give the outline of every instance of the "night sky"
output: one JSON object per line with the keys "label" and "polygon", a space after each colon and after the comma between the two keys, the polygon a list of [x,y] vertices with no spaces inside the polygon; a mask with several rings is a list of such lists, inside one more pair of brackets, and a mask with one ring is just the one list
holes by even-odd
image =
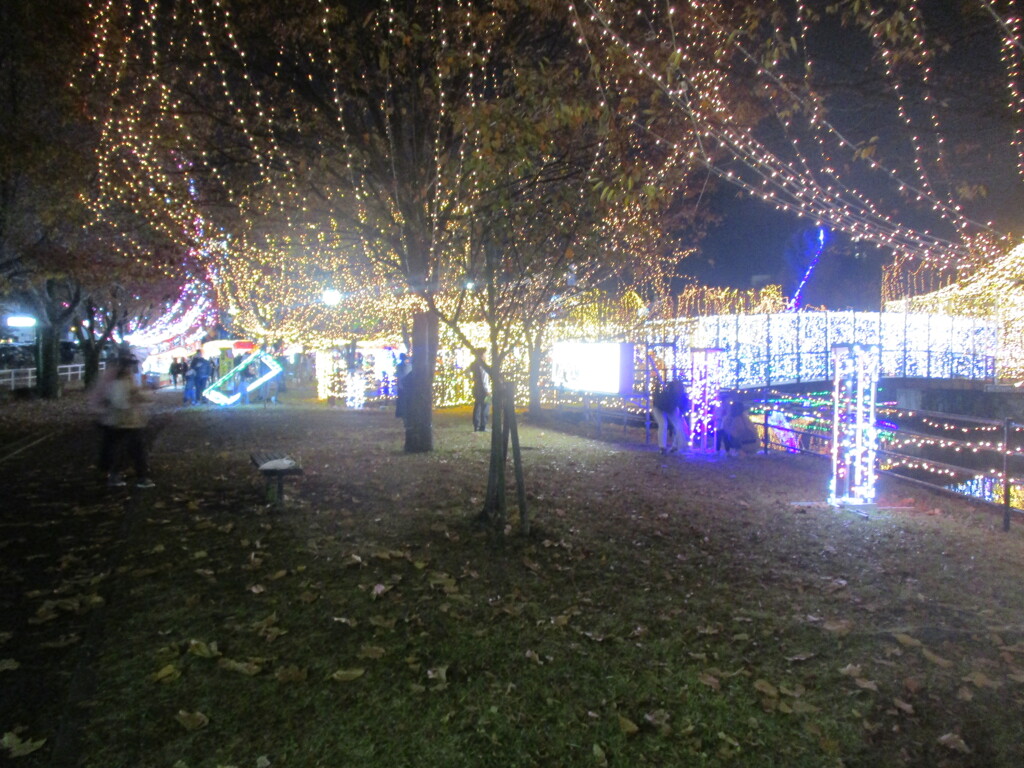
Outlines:
{"label": "night sky", "polygon": [[[930,95],[939,106],[944,166],[931,165],[928,177],[938,197],[956,199],[974,222],[992,223],[997,231],[1019,237],[1024,233],[1024,192],[1012,136],[1020,121],[1007,106],[1007,79],[1004,64],[1000,61],[998,31],[991,17],[979,12],[963,15],[953,3],[930,3],[924,10],[936,44],[944,46],[935,56]],[[877,139],[878,157],[910,183],[919,183],[914,167],[911,134],[920,134],[927,159],[934,160],[938,134],[929,131],[930,111],[913,70],[903,86],[913,121],[911,130],[899,119],[892,87],[871,60],[872,51],[861,36],[837,25],[818,24],[812,52],[818,89],[828,108],[830,121],[855,143]],[[680,270],[709,285],[746,288],[780,282],[787,297],[795,290],[813,253],[814,223],[761,201],[739,196],[738,190],[720,181],[702,204],[722,219],[699,245],[699,252],[682,263]],[[864,242],[855,243],[841,233],[831,232],[803,294],[803,305],[824,305],[831,309],[880,310],[881,268],[893,255]],[[916,203],[847,158],[840,165],[844,182],[866,192],[879,209],[905,225],[959,242],[959,234],[927,205]],[[757,133],[764,144],[785,156],[787,141],[770,121],[758,126]],[[973,197],[962,194],[966,186],[978,191]]]}

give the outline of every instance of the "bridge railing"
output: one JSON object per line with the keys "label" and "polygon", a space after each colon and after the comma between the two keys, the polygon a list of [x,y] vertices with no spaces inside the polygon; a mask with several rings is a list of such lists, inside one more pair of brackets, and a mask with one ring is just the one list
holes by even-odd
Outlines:
{"label": "bridge railing", "polygon": [[[884,408],[879,410],[878,470],[911,482],[1000,506],[1004,509],[1004,528],[1009,528],[1011,511],[1024,511],[1024,425],[1008,419],[987,419],[965,415],[922,411],[900,411]],[[766,450],[798,452],[831,457],[831,402],[782,403],[762,402],[752,408]]]}

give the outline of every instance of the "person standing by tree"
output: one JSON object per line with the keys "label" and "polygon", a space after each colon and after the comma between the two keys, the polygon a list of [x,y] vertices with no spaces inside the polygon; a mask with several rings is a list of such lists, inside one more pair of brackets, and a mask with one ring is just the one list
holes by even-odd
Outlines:
{"label": "person standing by tree", "polygon": [[474,431],[483,432],[487,430],[488,416],[488,411],[490,403],[489,376],[487,367],[484,361],[485,350],[477,347],[474,351],[474,360],[468,368],[472,376],[473,414],[473,421]]}
{"label": "person standing by tree", "polygon": [[408,355],[404,353],[401,353],[395,369],[395,384],[396,406],[395,414],[396,418],[404,418],[407,412],[408,392],[407,388],[408,382],[408,378],[412,370],[412,364]]}
{"label": "person standing by tree", "polygon": [[[675,380],[665,384],[653,399],[653,414],[658,426],[660,453],[663,455],[670,451],[674,453],[688,448],[690,439],[690,429],[686,416],[690,406],[689,399],[682,381]],[[668,449],[668,434],[670,427],[672,431],[672,448]]]}

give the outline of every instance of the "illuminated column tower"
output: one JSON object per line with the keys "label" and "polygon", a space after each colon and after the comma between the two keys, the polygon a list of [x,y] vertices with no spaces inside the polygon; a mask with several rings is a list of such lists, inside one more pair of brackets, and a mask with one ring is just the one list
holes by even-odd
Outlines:
{"label": "illuminated column tower", "polygon": [[711,435],[714,425],[714,412],[717,404],[723,373],[722,369],[725,359],[724,350],[720,348],[692,348],[691,353],[691,381],[689,394],[691,402],[691,430],[693,445],[698,448],[714,450],[714,439]]}
{"label": "illuminated column tower", "polygon": [[876,392],[879,374],[879,349],[876,345],[844,344],[832,346],[834,373],[834,409],[832,453],[833,467],[829,498],[829,504],[865,504],[873,502],[875,496],[877,436],[875,421]]}

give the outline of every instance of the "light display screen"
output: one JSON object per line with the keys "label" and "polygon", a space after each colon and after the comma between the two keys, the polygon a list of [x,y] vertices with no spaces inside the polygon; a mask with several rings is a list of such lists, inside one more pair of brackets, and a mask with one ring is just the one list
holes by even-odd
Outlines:
{"label": "light display screen", "polygon": [[552,381],[555,386],[571,390],[605,394],[629,394],[633,392],[634,370],[634,345],[628,343],[563,341],[555,344],[552,350]]}

